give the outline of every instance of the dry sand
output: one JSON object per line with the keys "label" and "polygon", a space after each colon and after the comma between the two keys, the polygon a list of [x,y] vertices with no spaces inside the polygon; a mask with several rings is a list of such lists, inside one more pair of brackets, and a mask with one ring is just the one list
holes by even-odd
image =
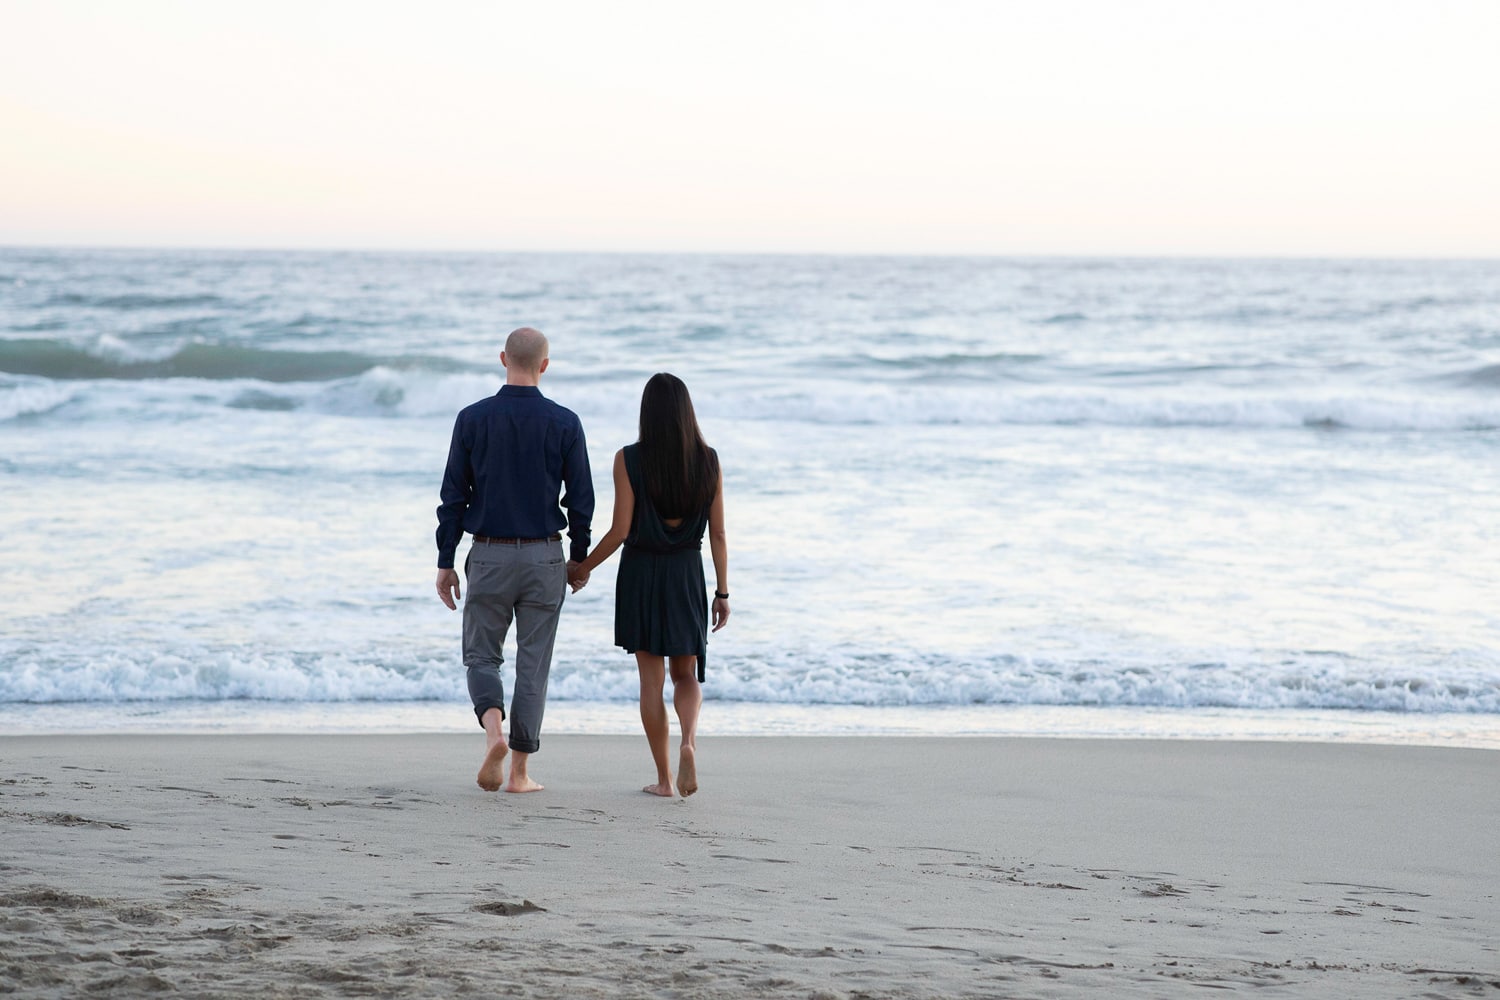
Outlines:
{"label": "dry sand", "polygon": [[0,738],[0,990],[36,997],[178,993],[195,997],[462,995],[542,997],[1198,997],[1205,986],[1277,997],[1500,997],[1500,752],[1324,745],[1018,739],[702,738],[699,795],[657,800],[638,791],[651,775],[644,738],[551,736],[532,768],[548,791],[524,796],[483,793],[473,784],[483,738],[474,736],[124,736]]}

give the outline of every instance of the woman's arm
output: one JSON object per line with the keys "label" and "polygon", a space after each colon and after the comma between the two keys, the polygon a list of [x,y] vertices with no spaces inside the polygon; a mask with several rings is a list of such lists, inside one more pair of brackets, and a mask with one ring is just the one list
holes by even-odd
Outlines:
{"label": "woman's arm", "polygon": [[[723,476],[721,467],[718,488],[709,512],[709,533],[711,550],[716,579],[716,594],[728,594],[728,565]],[[715,596],[712,607],[713,631],[717,631],[727,623],[730,613],[728,598]]]}
{"label": "woman's arm", "polygon": [[614,500],[612,523],[609,530],[599,541],[593,550],[577,568],[577,572],[585,577],[612,555],[624,541],[633,522],[634,496],[625,467],[622,449],[616,453],[613,464]]}

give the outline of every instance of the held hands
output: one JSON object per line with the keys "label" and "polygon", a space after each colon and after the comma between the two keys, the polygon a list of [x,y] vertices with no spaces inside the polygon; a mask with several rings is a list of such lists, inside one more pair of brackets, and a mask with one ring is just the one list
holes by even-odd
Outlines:
{"label": "held hands", "polygon": [[586,585],[590,576],[590,572],[581,568],[581,564],[570,560],[567,564],[567,580],[572,593],[576,593]]}
{"label": "held hands", "polygon": [[455,570],[451,568],[437,570],[436,588],[440,599],[451,610],[456,610],[456,599],[462,599],[459,577]]}
{"label": "held hands", "polygon": [[728,599],[715,597],[711,608],[713,624],[712,631],[717,632],[727,623],[730,616],[730,608]]}

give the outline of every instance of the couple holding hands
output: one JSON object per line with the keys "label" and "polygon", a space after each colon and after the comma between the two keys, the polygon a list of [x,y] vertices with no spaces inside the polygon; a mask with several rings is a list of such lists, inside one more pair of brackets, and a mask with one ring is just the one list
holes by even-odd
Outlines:
{"label": "couple holding hands", "polygon": [[[550,363],[545,335],[525,326],[510,333],[501,356],[507,381],[497,394],[464,408],[456,419],[437,512],[438,596],[450,610],[464,597],[453,559],[464,531],[474,538],[464,566],[468,593],[463,605],[462,646],[471,701],[488,743],[477,781],[487,791],[529,792],[543,789],[527,772],[529,756],[538,751],[553,646],[565,594],[585,587],[592,572],[623,545],[616,590],[615,643],[636,656],[640,677],[640,714],[658,774],[643,792],[673,796],[664,682],[670,672],[681,733],[676,788],[684,797],[697,791],[696,736],[710,617],[715,632],[729,619],[723,480],[716,452],[704,443],[686,385],[671,374],[654,374],[643,389],[638,440],[614,456],[614,502],[612,527],[589,552],[595,500],[583,428],[575,413],[543,397],[537,384]],[[504,660],[502,647],[513,624],[516,638],[515,683],[508,717],[499,669]],[[711,610],[705,590],[701,543],[708,534],[717,584]],[[564,559],[562,529],[567,528],[571,558]]]}

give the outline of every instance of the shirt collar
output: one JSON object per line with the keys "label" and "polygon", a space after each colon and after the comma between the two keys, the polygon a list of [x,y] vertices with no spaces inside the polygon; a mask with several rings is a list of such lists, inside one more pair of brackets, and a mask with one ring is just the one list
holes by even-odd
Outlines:
{"label": "shirt collar", "polygon": [[530,396],[537,397],[541,396],[539,388],[535,386],[523,386],[506,384],[502,386],[497,395],[510,396]]}

